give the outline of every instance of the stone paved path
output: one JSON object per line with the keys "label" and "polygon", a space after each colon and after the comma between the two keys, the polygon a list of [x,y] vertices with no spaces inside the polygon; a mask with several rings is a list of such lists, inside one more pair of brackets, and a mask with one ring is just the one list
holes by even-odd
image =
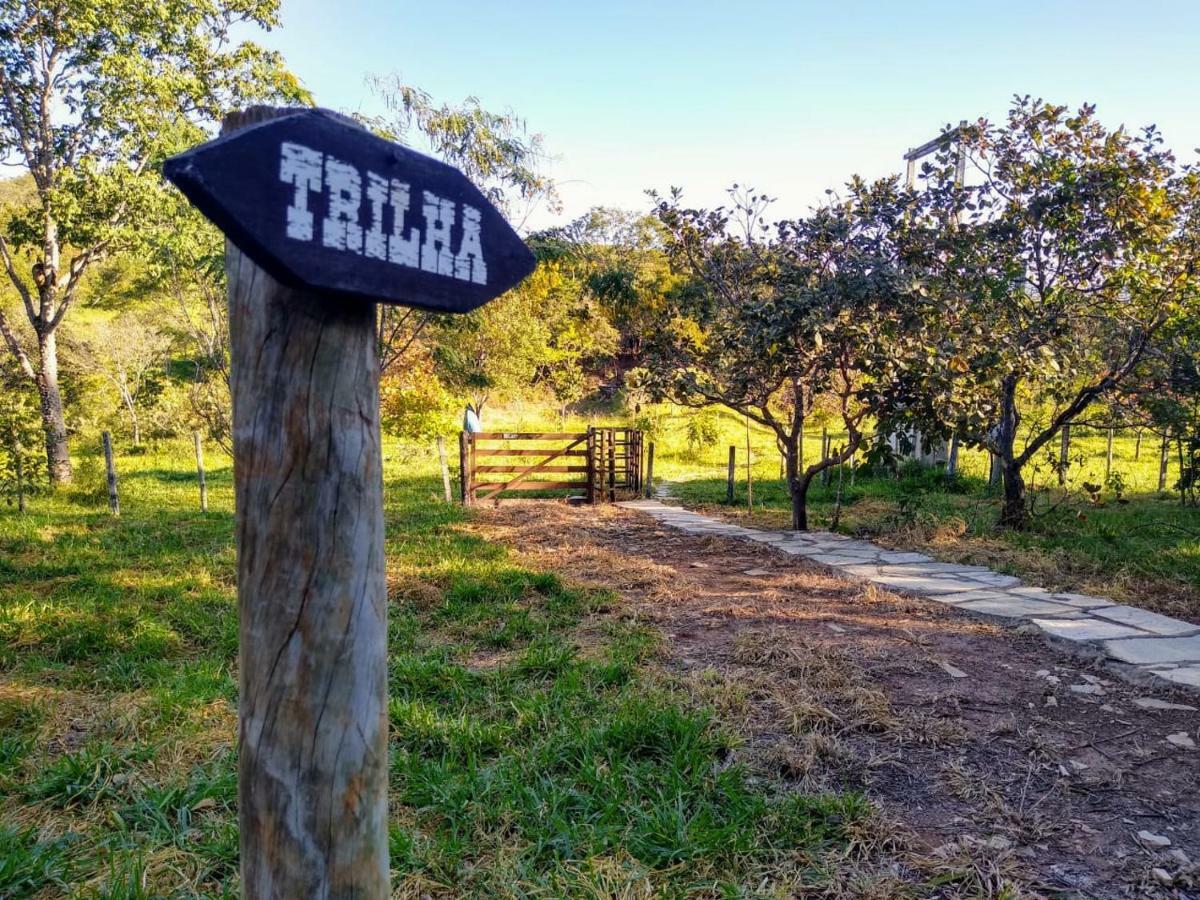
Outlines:
{"label": "stone paved path", "polygon": [[1148,680],[1160,679],[1200,691],[1200,627],[1159,614],[1114,603],[1111,599],[1072,593],[1056,593],[1023,584],[1018,578],[977,566],[939,562],[920,553],[887,550],[869,542],[827,532],[789,532],[765,531],[727,523],[655,499],[623,502],[617,505],[643,512],[666,524],[691,534],[720,536],[763,543],[781,552],[804,557],[851,576],[862,578],[896,591],[917,595],[973,613],[1035,627],[1052,639],[1068,642],[1078,649],[1089,649],[1121,665],[1125,673]]}

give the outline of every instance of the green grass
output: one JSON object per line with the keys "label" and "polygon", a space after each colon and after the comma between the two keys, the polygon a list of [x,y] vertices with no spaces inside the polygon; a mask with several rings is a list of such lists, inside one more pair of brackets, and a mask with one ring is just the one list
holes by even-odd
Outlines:
{"label": "green grass", "polygon": [[[800,796],[726,762],[738,740],[674,687],[657,662],[659,635],[621,616],[614,596],[520,566],[506,551],[460,529],[462,510],[437,502],[441,486],[430,461],[390,448],[387,469],[387,546],[390,593],[391,845],[394,883],[404,892],[486,896],[599,896],[616,883],[636,883],[658,895],[747,895],[776,880],[820,880],[870,810],[859,795]],[[83,457],[75,488],[33,498],[30,514],[0,509],[0,897],[221,897],[236,894],[236,635],[231,473],[227,461],[209,461],[210,513],[200,513],[187,446],[119,458],[123,515],[108,516],[96,459]]]}

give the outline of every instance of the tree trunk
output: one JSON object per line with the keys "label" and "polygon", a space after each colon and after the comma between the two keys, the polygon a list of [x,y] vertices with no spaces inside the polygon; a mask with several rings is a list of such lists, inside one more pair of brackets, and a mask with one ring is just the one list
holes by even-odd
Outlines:
{"label": "tree trunk", "polygon": [[1017,379],[1013,375],[1004,379],[1001,389],[1001,418],[998,431],[997,455],[999,459],[1003,483],[1003,500],[999,524],[1003,527],[1019,529],[1028,523],[1025,483],[1021,472],[1021,465],[1015,460],[1015,446],[1017,429],[1020,417],[1016,402]]}
{"label": "tree trunk", "polygon": [[1018,529],[1023,528],[1028,522],[1029,515],[1027,503],[1026,488],[1020,467],[1012,460],[1010,451],[1007,458],[1002,458],[1003,500],[999,525],[1003,527]]}
{"label": "tree trunk", "polygon": [[37,382],[45,441],[48,474],[51,485],[68,484],[72,479],[72,470],[68,449],[63,402],[58,383],[58,369],[56,335],[52,332],[39,337],[39,370],[37,374]]}
{"label": "tree trunk", "polygon": [[801,438],[797,437],[793,445],[786,448],[786,479],[791,503],[792,517],[791,530],[800,531],[808,531],[806,502],[808,489],[811,483],[812,475],[801,472],[799,455]]}

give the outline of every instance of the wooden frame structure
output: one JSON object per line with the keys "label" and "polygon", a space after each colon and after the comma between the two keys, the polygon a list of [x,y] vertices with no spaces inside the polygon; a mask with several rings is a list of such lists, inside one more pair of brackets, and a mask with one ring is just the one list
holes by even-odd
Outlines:
{"label": "wooden frame structure", "polygon": [[618,494],[637,493],[642,489],[644,445],[642,433],[635,429],[594,427],[582,432],[461,432],[460,439],[461,498],[465,506],[497,498],[508,492],[538,492],[561,493],[568,499],[586,500],[590,504],[617,500]]}

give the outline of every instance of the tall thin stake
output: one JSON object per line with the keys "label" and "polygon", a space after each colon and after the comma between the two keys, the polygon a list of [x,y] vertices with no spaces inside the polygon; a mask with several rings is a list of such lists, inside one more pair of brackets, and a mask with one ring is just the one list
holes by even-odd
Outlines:
{"label": "tall thin stake", "polygon": [[115,468],[111,437],[109,431],[102,431],[102,443],[106,469],[108,498],[110,511],[113,516],[120,516],[120,509],[117,476]]}
{"label": "tall thin stake", "polygon": [[444,496],[445,503],[450,504],[452,501],[452,491],[450,474],[444,437],[439,434],[436,438],[437,448],[443,484]]}
{"label": "tall thin stake", "polygon": [[753,513],[753,490],[751,440],[750,421],[748,417],[745,417],[746,453],[746,465],[747,497],[748,511]]}
{"label": "tall thin stake", "polygon": [[202,512],[207,513],[208,509],[208,499],[206,483],[206,477],[203,453],[203,449],[200,432],[197,430],[193,432],[194,442],[194,449],[196,461],[199,487],[200,505]]}

